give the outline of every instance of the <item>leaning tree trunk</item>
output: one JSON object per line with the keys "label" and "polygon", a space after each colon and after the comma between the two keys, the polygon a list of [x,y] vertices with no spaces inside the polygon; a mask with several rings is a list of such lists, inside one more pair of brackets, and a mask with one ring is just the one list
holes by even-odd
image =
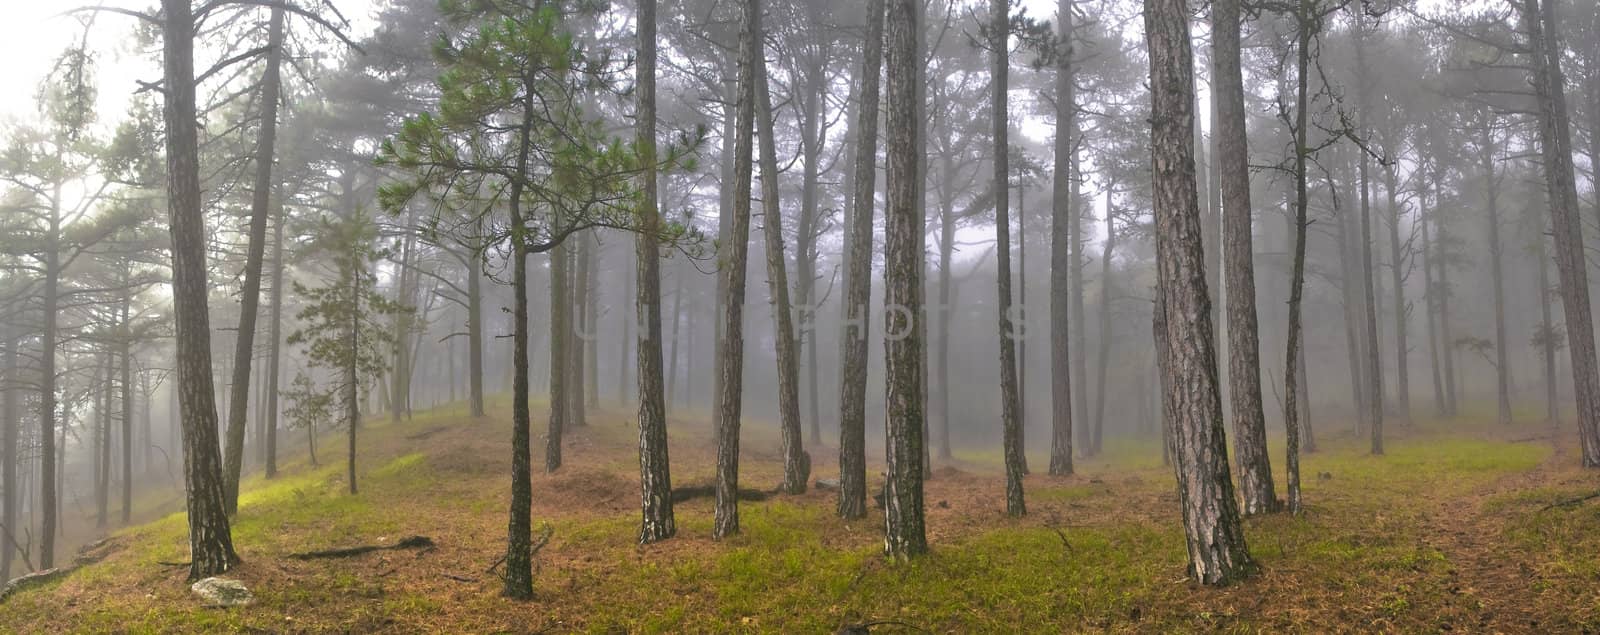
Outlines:
{"label": "leaning tree trunk", "polygon": [[[193,57],[194,24],[189,0],[163,0],[164,112],[172,265],[177,378],[184,450],[186,501],[191,553],[189,578],[197,579],[222,573],[239,561],[232,544],[217,431],[217,416],[211,364],[205,228],[199,174]],[[46,470],[53,469],[53,438],[45,442]],[[53,541],[53,513],[49,513],[43,541]],[[47,396],[45,406],[53,408],[53,395]],[[53,364],[46,364],[46,372],[54,374]],[[54,492],[46,491],[46,507]]]}
{"label": "leaning tree trunk", "polygon": [[917,42],[920,25],[916,0],[891,0],[887,4],[885,55],[887,104],[886,129],[887,160],[885,231],[885,296],[887,443],[887,476],[884,495],[887,555],[894,558],[905,558],[927,552],[923,502],[924,409],[921,332],[914,325],[922,310],[923,235],[921,229],[922,203],[919,199],[919,158],[923,146],[918,131],[916,104],[923,73]]}
{"label": "leaning tree trunk", "polygon": [[1245,544],[1229,470],[1204,261],[1194,166],[1194,119],[1191,80],[1194,72],[1190,47],[1189,12],[1186,0],[1145,0],[1145,29],[1150,59],[1152,98],[1152,169],[1156,233],[1159,310],[1163,312],[1165,330],[1157,336],[1166,349],[1167,406],[1172,418],[1172,441],[1192,577],[1203,584],[1224,584],[1248,575],[1254,567]]}
{"label": "leaning tree trunk", "polygon": [[1586,467],[1600,467],[1600,370],[1597,366],[1585,258],[1571,150],[1571,134],[1560,61],[1562,54],[1554,10],[1549,1],[1522,0],[1524,26],[1529,36],[1538,114],[1540,146],[1551,213],[1557,265],[1568,334],[1567,338],[1577,404],[1578,426],[1582,452],[1582,464]]}
{"label": "leaning tree trunk", "polygon": [[672,504],[661,343],[659,214],[656,172],[656,0],[639,0],[637,18],[638,30],[638,96],[637,135],[644,172],[641,177],[643,198],[640,208],[640,229],[636,237],[637,281],[636,309],[640,328],[637,354],[642,517],[639,542],[649,544],[675,535],[675,523]]}
{"label": "leaning tree trunk", "polygon": [[770,93],[762,49],[757,49],[754,64],[755,89],[757,93],[757,122],[760,139],[760,173],[769,293],[772,303],[774,323],[774,337],[778,367],[781,452],[784,459],[784,478],[778,490],[790,494],[804,493],[809,478],[810,462],[809,454],[805,452],[799,413],[798,368],[798,347],[792,322],[793,316],[787,277],[778,180],[778,172]]}
{"label": "leaning tree trunk", "polygon": [[756,56],[761,55],[760,0],[747,0],[742,7],[743,29],[740,40],[734,152],[732,212],[723,257],[719,264],[720,328],[716,376],[717,473],[713,536],[719,539],[739,532],[739,521],[737,504],[740,420],[742,403],[743,343],[743,306],[745,294],[753,168],[752,164],[756,85]]}
{"label": "leaning tree trunk", "polygon": [[1074,174],[1069,170],[1077,136],[1072,57],[1073,53],[1073,0],[1059,0],[1060,36],[1065,48],[1060,52],[1055,85],[1056,125],[1054,145],[1055,168],[1053,181],[1050,274],[1050,329],[1052,440],[1049,472],[1052,476],[1073,474],[1073,416],[1069,322],[1072,260],[1076,248],[1072,243],[1073,205],[1068,194]]}
{"label": "leaning tree trunk", "polygon": [[866,493],[865,410],[870,322],[874,195],[878,138],[879,78],[883,60],[885,0],[867,0],[864,50],[855,133],[856,137],[851,218],[847,229],[844,303],[844,322],[841,327],[840,426],[840,488],[837,510],[839,516],[848,520],[866,516]]}
{"label": "leaning tree trunk", "polygon": [[233,365],[226,436],[224,483],[224,500],[228,514],[233,515],[237,510],[248,411],[250,379],[260,296],[261,278],[265,247],[267,220],[269,213],[280,84],[279,68],[282,57],[285,11],[276,6],[272,11],[266,62],[260,90],[261,120],[257,141],[247,252]]}
{"label": "leaning tree trunk", "polygon": [[1212,167],[1218,177],[1226,297],[1229,395],[1231,402],[1243,513],[1249,515],[1271,512],[1278,507],[1267,448],[1260,370],[1259,335],[1253,260],[1252,217],[1240,35],[1241,9],[1239,0],[1215,0],[1211,25],[1213,36],[1212,54],[1216,129],[1214,143],[1217,150]]}
{"label": "leaning tree trunk", "polygon": [[1004,454],[1006,470],[1006,505],[1008,516],[1023,516],[1026,512],[1022,481],[1020,409],[1015,351],[1015,333],[1012,321],[1012,282],[1010,251],[1008,132],[1009,0],[991,0],[990,46],[993,62],[991,77],[992,87],[992,119],[996,241],[1000,367],[1001,408]]}

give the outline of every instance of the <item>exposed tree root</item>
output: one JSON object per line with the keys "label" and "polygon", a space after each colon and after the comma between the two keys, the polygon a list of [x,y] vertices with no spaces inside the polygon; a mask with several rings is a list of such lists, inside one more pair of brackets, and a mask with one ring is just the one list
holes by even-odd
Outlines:
{"label": "exposed tree root", "polygon": [[434,540],[424,536],[409,536],[392,545],[371,545],[289,554],[288,557],[301,560],[351,557],[375,551],[386,550],[395,550],[417,548],[430,548],[435,546]]}

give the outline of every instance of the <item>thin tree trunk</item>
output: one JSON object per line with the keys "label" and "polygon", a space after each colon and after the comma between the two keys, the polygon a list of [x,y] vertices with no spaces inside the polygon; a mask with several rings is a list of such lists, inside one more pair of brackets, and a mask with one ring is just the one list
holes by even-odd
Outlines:
{"label": "thin tree trunk", "polygon": [[[1380,347],[1376,314],[1376,299],[1373,267],[1370,193],[1371,187],[1369,155],[1364,148],[1359,150],[1360,251],[1361,279],[1364,300],[1363,335],[1366,346],[1363,356],[1368,401],[1367,406],[1369,429],[1371,437],[1371,453],[1375,455],[1383,454],[1383,409],[1384,393],[1379,355]],[[1358,14],[1356,25],[1356,81],[1358,121],[1363,130],[1367,124],[1368,107],[1367,64],[1365,54],[1366,27],[1364,18]]]}
{"label": "thin tree trunk", "polygon": [[[528,298],[528,232],[522,209],[522,198],[533,143],[532,130],[536,99],[528,80],[524,78],[520,125],[516,136],[517,150],[514,177],[510,179],[508,202],[513,279],[512,414],[512,479],[505,573],[502,596],[515,599],[531,599],[533,578],[531,429],[529,351],[530,332]],[[554,471],[560,464],[560,436],[565,395],[561,392],[562,358],[553,351],[566,347],[561,333],[566,321],[564,315],[570,312],[563,298],[555,297],[567,278],[552,265],[552,372],[550,429],[546,460],[546,471]],[[563,247],[552,252],[552,263],[561,262]]]}
{"label": "thin tree trunk", "polygon": [[[274,226],[274,241],[271,295],[272,310],[269,330],[270,346],[267,372],[265,441],[264,445],[265,465],[265,478],[271,479],[277,476],[277,436],[279,409],[279,384],[281,377],[281,358],[284,269],[286,265],[284,258],[283,231],[286,220],[285,211],[280,201]],[[451,376],[453,402],[454,372]]]}
{"label": "thin tree trunk", "polygon": [[1097,454],[1101,451],[1104,426],[1107,378],[1113,335],[1111,304],[1113,296],[1111,259],[1115,245],[1115,228],[1112,197],[1110,192],[1114,191],[1114,184],[1108,183],[1106,187],[1107,194],[1106,219],[1106,235],[1102,246],[1101,293],[1099,301],[1100,339],[1097,361],[1094,424],[1091,440],[1091,452]]}
{"label": "thin tree trunk", "polygon": [[133,413],[134,409],[132,383],[131,319],[131,290],[124,279],[125,288],[123,292],[120,321],[124,329],[119,338],[120,376],[120,399],[122,508],[121,513],[121,523],[127,526],[131,521],[133,485]]}
{"label": "thin tree trunk", "polygon": [[19,544],[17,527],[18,505],[22,488],[19,484],[17,465],[21,423],[18,410],[18,385],[20,381],[17,349],[19,342],[12,327],[8,325],[0,329],[0,364],[5,374],[0,380],[0,479],[4,484],[0,500],[0,579],[10,580],[13,560],[17,554],[14,545]]}
{"label": "thin tree trunk", "polygon": [[873,226],[881,69],[883,62],[885,0],[866,0],[866,27],[857,116],[854,126],[855,139],[851,212],[846,239],[846,284],[841,328],[840,425],[840,491],[836,510],[839,516],[848,520],[866,516],[865,406],[868,363],[868,337],[870,332]]}
{"label": "thin tree trunk", "polygon": [[570,356],[582,352],[571,350],[571,319],[573,312],[568,292],[571,281],[569,270],[569,246],[559,245],[549,251],[550,263],[550,326],[549,399],[550,407],[546,440],[545,471],[555,472],[562,464],[562,436],[571,416],[573,396],[582,397],[571,390]]}
{"label": "thin tree trunk", "polygon": [[718,359],[716,365],[716,399],[717,471],[713,537],[719,539],[738,533],[739,521],[737,504],[740,419],[742,402],[743,346],[743,318],[752,192],[754,122],[756,114],[756,57],[763,54],[761,44],[761,9],[759,0],[746,0],[742,7],[743,26],[739,46],[736,112],[731,212],[722,259],[719,263],[719,293],[721,305]]}
{"label": "thin tree trunk", "polygon": [[[483,382],[484,374],[482,296],[481,284],[483,261],[482,253],[472,252],[468,257],[467,286],[468,296],[467,319],[468,325],[469,405],[471,417],[480,418],[485,415]],[[554,356],[555,347],[551,348]]]}
{"label": "thin tree trunk", "polygon": [[[193,56],[194,24],[189,0],[163,0],[164,111],[172,264],[177,379],[182,423],[190,548],[190,580],[220,574],[239,562],[232,545],[217,431],[217,416],[211,364],[205,229],[199,175]],[[53,427],[45,426],[45,469],[54,469]],[[48,513],[43,540],[53,545],[54,511]],[[48,420],[54,408],[54,394],[46,394],[44,416]],[[46,362],[47,384],[53,393],[54,362]],[[44,496],[47,501],[55,495],[53,481]],[[46,312],[54,314],[54,298],[50,298]],[[45,350],[53,352],[53,332]],[[47,557],[41,566],[52,566]]]}
{"label": "thin tree trunk", "polygon": [[[1493,299],[1496,389],[1499,423],[1509,425],[1512,421],[1510,399],[1508,346],[1504,298],[1503,248],[1500,232],[1500,215],[1498,205],[1498,176],[1495,171],[1493,128],[1485,128],[1481,160],[1485,176],[1485,188],[1491,276]],[[1494,123],[1492,118],[1488,125],[1492,127]]]}
{"label": "thin tree trunk", "polygon": [[[1293,208],[1293,250],[1286,336],[1285,381],[1283,412],[1286,436],[1287,511],[1298,516],[1302,511],[1301,488],[1299,469],[1300,437],[1297,402],[1301,395],[1299,384],[1307,379],[1300,371],[1304,366],[1300,359],[1303,352],[1302,316],[1305,275],[1309,197],[1307,172],[1310,149],[1307,144],[1309,120],[1308,72],[1311,64],[1311,46],[1314,34],[1311,24],[1312,0],[1299,0],[1295,17],[1298,24],[1296,52],[1296,97],[1294,127],[1294,156],[1295,198]],[[1351,363],[1355,369],[1357,360],[1352,356]]]}
{"label": "thin tree trunk", "polygon": [[992,119],[996,241],[1000,367],[1001,408],[1004,454],[1006,467],[1006,505],[1008,516],[1021,516],[1026,514],[1022,481],[1020,408],[1014,338],[1016,332],[1012,322],[1012,287],[1009,206],[1008,87],[1009,65],[1009,0],[990,0],[990,46],[993,57],[991,78],[992,88]]}
{"label": "thin tree trunk", "polygon": [[282,57],[285,11],[281,8],[273,8],[265,68],[261,84],[261,120],[257,141],[247,252],[232,373],[224,465],[224,501],[228,515],[236,514],[243,458],[254,340],[259,307],[262,268],[265,248],[267,219],[270,213],[270,199],[280,85],[280,64]]}
{"label": "thin tree trunk", "polygon": [[1398,198],[1399,181],[1394,162],[1388,162],[1383,165],[1388,214],[1387,220],[1390,249],[1390,285],[1395,333],[1396,376],[1396,396],[1395,407],[1401,423],[1408,425],[1411,421],[1411,410],[1409,368],[1408,360],[1410,349],[1408,331],[1409,304],[1405,297],[1406,260],[1410,255],[1404,252],[1399,227],[1402,211]]}
{"label": "thin tree trunk", "polygon": [[677,379],[679,370],[679,343],[682,318],[682,297],[685,292],[683,282],[685,272],[680,265],[673,270],[672,275],[674,282],[672,313],[672,323],[670,351],[666,364],[667,381],[665,392],[665,403],[670,407],[678,406]]}
{"label": "thin tree trunk", "polygon": [[[1424,207],[1419,210],[1418,219],[1420,225],[1423,256],[1424,290],[1424,304],[1426,309],[1430,363],[1436,417],[1444,417],[1446,412],[1444,389],[1440,364],[1441,360],[1437,313],[1438,303],[1436,281],[1433,271],[1436,265],[1436,253],[1433,248],[1429,228],[1430,220],[1428,210]],[[1418,196],[1419,204],[1425,206],[1426,192]]]}
{"label": "thin tree trunk", "polygon": [[758,48],[754,63],[754,72],[757,103],[757,125],[760,142],[760,174],[769,294],[772,302],[776,355],[778,367],[781,453],[784,459],[784,480],[778,489],[787,494],[804,494],[810,471],[810,456],[804,450],[799,408],[798,381],[798,353],[787,276],[778,181],[778,172],[770,92],[763,51]]}

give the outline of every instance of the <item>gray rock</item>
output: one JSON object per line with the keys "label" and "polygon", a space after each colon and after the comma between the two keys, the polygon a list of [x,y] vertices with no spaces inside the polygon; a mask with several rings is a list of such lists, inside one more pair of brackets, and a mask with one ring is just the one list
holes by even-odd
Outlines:
{"label": "gray rock", "polygon": [[219,577],[209,577],[196,582],[191,587],[192,592],[205,600],[207,606],[222,607],[229,607],[249,605],[255,600],[253,595],[240,581]]}

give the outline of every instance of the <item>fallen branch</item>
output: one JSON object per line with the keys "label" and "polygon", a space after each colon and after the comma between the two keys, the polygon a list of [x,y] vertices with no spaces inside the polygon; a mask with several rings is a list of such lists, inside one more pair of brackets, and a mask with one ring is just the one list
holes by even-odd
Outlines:
{"label": "fallen branch", "polygon": [[392,545],[383,546],[377,545],[367,545],[345,548],[289,554],[288,557],[301,560],[350,557],[381,550],[396,550],[414,548],[430,548],[435,546],[433,540],[424,536],[409,536]]}
{"label": "fallen branch", "polygon": [[0,604],[16,592],[32,586],[38,586],[63,577],[75,570],[76,566],[53,568],[27,574],[11,580],[0,590]]}
{"label": "fallen branch", "polygon": [[473,583],[477,582],[477,579],[464,576],[461,576],[448,573],[442,573],[441,576],[448,579],[460,582],[469,583]]}
{"label": "fallen branch", "polygon": [[856,624],[848,624],[840,627],[836,632],[837,635],[870,635],[872,628],[876,626],[897,626],[914,631],[926,633],[928,631],[920,627],[902,621],[894,620],[878,620]]}
{"label": "fallen branch", "polygon": [[[714,485],[698,485],[694,486],[674,487],[671,497],[673,503],[679,503],[699,498],[712,497],[716,496],[716,489]],[[765,501],[772,495],[768,492],[752,489],[739,489],[737,498],[742,501]]]}
{"label": "fallen branch", "polygon": [[1541,512],[1560,507],[1567,507],[1576,505],[1580,503],[1600,497],[1600,491],[1583,496],[1565,500],[1550,504],[1540,509]]}

